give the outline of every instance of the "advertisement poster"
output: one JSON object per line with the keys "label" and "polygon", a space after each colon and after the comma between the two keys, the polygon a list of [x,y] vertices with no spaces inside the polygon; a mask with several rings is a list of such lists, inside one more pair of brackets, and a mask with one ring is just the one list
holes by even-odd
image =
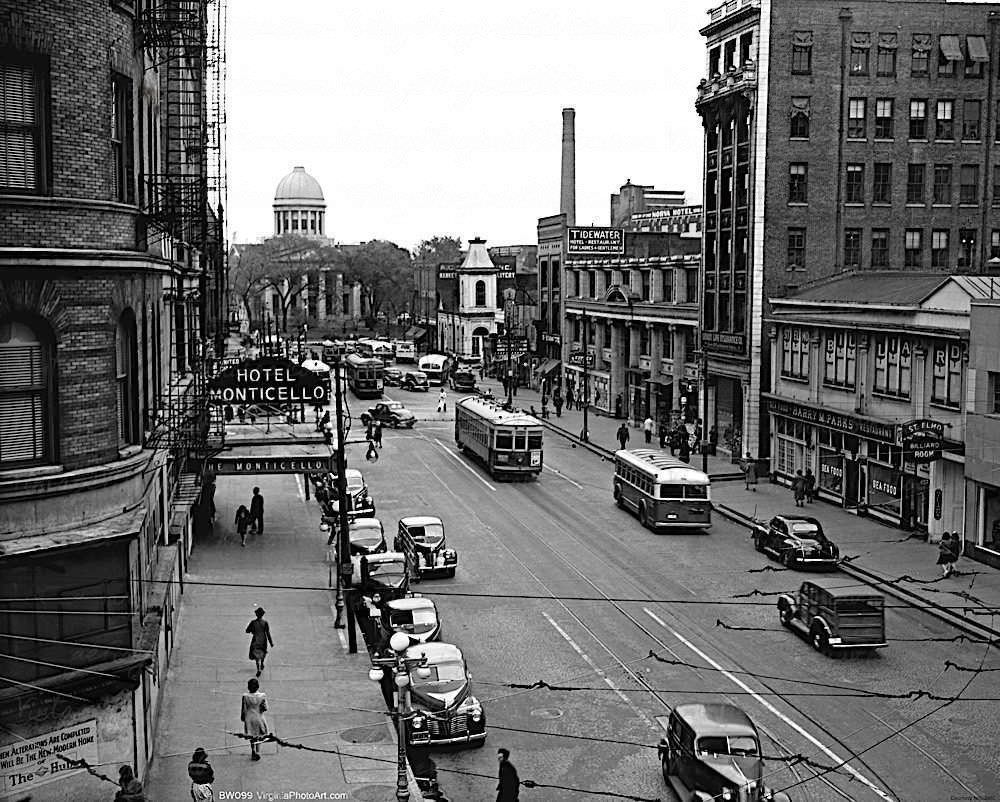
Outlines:
{"label": "advertisement poster", "polygon": [[868,498],[869,507],[876,507],[888,512],[899,514],[901,502],[901,476],[899,472],[890,468],[886,468],[874,463],[869,463],[868,474],[869,479]]}
{"label": "advertisement poster", "polygon": [[24,794],[27,799],[33,789],[52,780],[63,779],[85,770],[71,766],[63,757],[75,760],[83,759],[93,764],[98,763],[97,730],[97,719],[93,719],[34,737],[0,746],[0,798]]}
{"label": "advertisement poster", "polygon": [[837,495],[843,495],[844,463],[844,458],[841,454],[821,450],[819,457],[819,484],[820,488]]}

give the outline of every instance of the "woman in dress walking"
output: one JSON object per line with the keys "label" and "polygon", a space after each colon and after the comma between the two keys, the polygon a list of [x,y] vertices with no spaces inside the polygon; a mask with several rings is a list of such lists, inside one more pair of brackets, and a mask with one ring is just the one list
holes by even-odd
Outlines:
{"label": "woman in dress walking", "polygon": [[244,733],[250,737],[251,753],[251,760],[260,760],[259,747],[259,740],[268,735],[267,723],[263,715],[268,709],[264,692],[259,690],[259,681],[255,678],[251,678],[247,684],[248,692],[243,694],[241,704],[241,719],[244,724]]}
{"label": "woman in dress walking", "polygon": [[255,611],[256,618],[249,623],[245,632],[252,635],[249,650],[249,659],[254,661],[256,665],[256,676],[260,677],[264,667],[264,663],[269,645],[274,646],[269,627],[269,623],[263,619],[265,612],[260,606]]}

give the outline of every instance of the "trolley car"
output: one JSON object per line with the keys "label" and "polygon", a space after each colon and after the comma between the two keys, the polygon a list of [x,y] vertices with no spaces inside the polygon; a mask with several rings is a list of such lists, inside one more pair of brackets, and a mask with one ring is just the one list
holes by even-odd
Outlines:
{"label": "trolley car", "polygon": [[456,404],[455,437],[459,449],[464,453],[471,453],[480,460],[493,477],[529,479],[542,472],[542,425],[536,418],[522,413],[506,411],[494,402],[477,396],[460,399]]}
{"label": "trolley car", "polygon": [[383,394],[384,380],[384,367],[382,361],[376,358],[367,358],[355,353],[348,355],[345,361],[348,386],[357,398],[381,398]]}

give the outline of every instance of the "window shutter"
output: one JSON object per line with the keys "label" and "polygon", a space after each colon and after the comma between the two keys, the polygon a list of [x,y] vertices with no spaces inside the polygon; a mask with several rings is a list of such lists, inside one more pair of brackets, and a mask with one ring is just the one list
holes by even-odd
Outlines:
{"label": "window shutter", "polygon": [[0,464],[39,460],[45,457],[46,424],[43,400],[44,380],[41,345],[36,344],[26,345],[9,345],[0,347]]}
{"label": "window shutter", "polygon": [[38,123],[36,111],[36,77],[31,68],[22,65],[0,64],[0,186],[10,189],[36,189],[37,166],[35,130]]}

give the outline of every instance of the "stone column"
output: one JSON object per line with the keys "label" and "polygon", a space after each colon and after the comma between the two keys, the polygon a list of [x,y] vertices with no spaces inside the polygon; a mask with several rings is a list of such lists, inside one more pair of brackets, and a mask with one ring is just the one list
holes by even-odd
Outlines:
{"label": "stone column", "polygon": [[682,412],[679,405],[682,394],[680,385],[684,375],[684,368],[687,357],[686,350],[686,344],[683,326],[671,325],[670,331],[673,342],[673,364],[672,389],[672,400],[673,412]]}
{"label": "stone column", "polygon": [[317,296],[317,319],[321,321],[325,320],[327,316],[326,299],[326,284],[328,271],[321,269],[318,273]]}
{"label": "stone column", "polygon": [[873,380],[873,368],[870,357],[870,339],[868,335],[858,333],[857,337],[856,360],[856,374],[855,407],[856,411],[862,414],[866,414],[868,409],[868,399]]}
{"label": "stone column", "polygon": [[609,407],[613,412],[613,399],[617,394],[624,391],[625,383],[624,337],[626,334],[624,325],[619,321],[612,321],[611,330],[611,367],[609,375],[608,399]]}
{"label": "stone column", "polygon": [[809,398],[814,403],[820,403],[823,372],[825,368],[825,356],[822,348],[823,338],[821,330],[811,330],[808,335],[809,339]]}

